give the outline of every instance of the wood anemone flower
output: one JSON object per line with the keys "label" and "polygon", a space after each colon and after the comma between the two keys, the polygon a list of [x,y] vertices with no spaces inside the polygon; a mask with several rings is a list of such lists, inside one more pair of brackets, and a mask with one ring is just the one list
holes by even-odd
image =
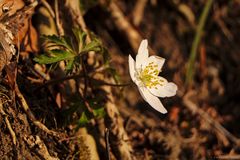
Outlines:
{"label": "wood anemone flower", "polygon": [[162,104],[158,97],[170,97],[176,95],[177,87],[175,83],[169,82],[164,78],[160,76],[158,76],[165,61],[165,59],[158,56],[149,56],[149,53],[147,47],[148,43],[147,40],[142,40],[142,41],[138,50],[138,53],[136,57],[136,62],[129,54],[129,69],[131,78],[133,81],[138,87],[140,93],[146,102],[147,102],[156,110],[162,113],[167,113],[167,111]]}

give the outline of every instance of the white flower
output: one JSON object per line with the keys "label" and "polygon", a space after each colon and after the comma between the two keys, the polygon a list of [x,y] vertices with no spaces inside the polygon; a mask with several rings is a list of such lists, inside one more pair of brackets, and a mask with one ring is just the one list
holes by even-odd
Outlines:
{"label": "white flower", "polygon": [[168,82],[165,78],[158,76],[165,61],[165,59],[157,56],[150,56],[149,58],[149,55],[147,47],[148,43],[147,40],[143,40],[140,45],[137,56],[136,57],[136,63],[133,58],[129,54],[129,66],[130,74],[131,78],[138,87],[139,91],[146,102],[147,102],[156,110],[162,113],[167,113],[167,111],[162,104],[158,97],[170,97],[175,95],[177,90],[177,86],[173,83],[172,82]]}

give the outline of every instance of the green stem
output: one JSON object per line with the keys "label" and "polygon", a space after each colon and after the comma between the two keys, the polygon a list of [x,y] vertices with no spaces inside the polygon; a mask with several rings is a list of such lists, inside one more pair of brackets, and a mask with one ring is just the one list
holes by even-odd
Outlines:
{"label": "green stem", "polygon": [[[73,79],[86,78],[87,76],[83,74],[78,74],[80,75],[73,75],[65,77],[60,78],[58,79],[50,80],[41,85],[42,86],[37,87],[36,91],[37,90],[38,90],[44,87],[58,83],[68,80]],[[90,80],[94,81],[95,82],[99,85],[106,85],[114,87],[123,87],[128,86],[132,84],[132,82],[128,83],[120,84],[115,84],[106,82],[91,78]]]}
{"label": "green stem", "polygon": [[187,86],[190,85],[191,85],[194,74],[195,68],[194,70],[194,65],[196,57],[197,51],[202,35],[203,29],[205,25],[207,17],[209,13],[209,12],[214,0],[208,0],[206,4],[205,5],[203,12],[201,14],[200,19],[198,24],[197,29],[192,46],[191,50],[190,55],[187,66],[186,78],[186,82],[185,82]]}

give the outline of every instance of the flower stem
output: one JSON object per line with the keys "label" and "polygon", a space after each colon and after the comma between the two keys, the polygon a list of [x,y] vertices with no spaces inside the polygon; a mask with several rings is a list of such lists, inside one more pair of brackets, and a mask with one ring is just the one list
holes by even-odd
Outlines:
{"label": "flower stem", "polygon": [[209,13],[209,12],[214,0],[208,0],[201,14],[199,22],[197,28],[193,43],[192,42],[192,46],[189,59],[187,64],[186,79],[185,83],[188,87],[189,86],[191,85],[194,74],[195,69],[194,68],[194,64],[196,57],[197,51],[202,35],[203,29],[205,25],[207,17]]}

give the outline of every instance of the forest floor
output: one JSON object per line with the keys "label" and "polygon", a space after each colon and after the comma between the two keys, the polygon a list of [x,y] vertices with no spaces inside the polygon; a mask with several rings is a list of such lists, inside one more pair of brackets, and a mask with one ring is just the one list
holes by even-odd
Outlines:
{"label": "forest floor", "polygon": [[[190,83],[186,83],[186,75],[191,50],[201,15],[206,5],[209,0],[193,1],[188,0],[183,2],[178,0],[162,1],[153,0],[131,1],[79,0],[65,1],[57,0],[48,2],[44,0],[38,2],[32,1],[14,0],[10,1],[4,0],[0,2],[1,11],[0,16],[0,123],[0,159],[26,159],[33,160],[44,159],[48,160],[63,159],[153,159],[179,160],[192,159],[240,159],[240,124],[240,73],[240,0],[229,0],[214,1],[207,16],[201,39],[196,52],[196,59],[193,64],[194,77]],[[141,96],[136,85],[132,82],[129,74],[128,59],[129,54],[135,57],[140,43],[143,38],[148,40],[150,54],[164,57],[166,60],[160,75],[178,86],[177,95],[169,98],[161,98],[162,103],[169,112],[165,115],[154,110]],[[45,53],[47,41],[43,39],[41,35],[53,35],[69,37],[74,37],[72,29],[77,27],[84,31],[87,43],[93,42],[95,38],[101,41],[101,47],[104,51],[95,50],[78,57],[79,62],[68,74],[65,70],[70,62],[65,59],[51,65],[38,63],[34,58],[39,57]],[[77,37],[70,39],[76,41]]]}

